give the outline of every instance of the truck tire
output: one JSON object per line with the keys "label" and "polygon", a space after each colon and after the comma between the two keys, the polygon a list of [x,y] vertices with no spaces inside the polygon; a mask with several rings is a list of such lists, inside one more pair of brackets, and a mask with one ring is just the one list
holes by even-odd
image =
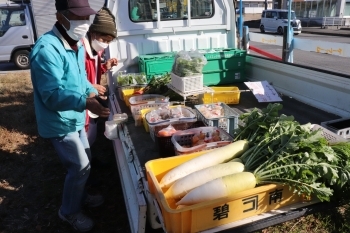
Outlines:
{"label": "truck tire", "polygon": [[29,51],[25,50],[18,50],[20,51],[16,51],[13,56],[13,61],[17,67],[17,68],[22,69],[29,69]]}
{"label": "truck tire", "polygon": [[277,32],[278,34],[283,35],[283,28],[282,27],[278,27]]}
{"label": "truck tire", "polygon": [[264,25],[261,25],[260,28],[261,33],[265,33]]}

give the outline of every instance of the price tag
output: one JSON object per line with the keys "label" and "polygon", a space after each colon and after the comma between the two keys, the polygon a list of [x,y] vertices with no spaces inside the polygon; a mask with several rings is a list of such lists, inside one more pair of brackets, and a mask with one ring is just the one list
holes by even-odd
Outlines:
{"label": "price tag", "polygon": [[283,100],[279,97],[279,95],[276,91],[272,85],[271,85],[266,81],[261,81],[259,82],[244,82],[246,86],[250,89],[258,101],[259,102],[279,102]]}

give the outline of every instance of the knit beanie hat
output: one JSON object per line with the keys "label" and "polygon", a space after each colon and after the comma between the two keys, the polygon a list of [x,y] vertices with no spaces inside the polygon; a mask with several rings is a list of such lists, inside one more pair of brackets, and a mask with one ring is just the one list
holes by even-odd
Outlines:
{"label": "knit beanie hat", "polygon": [[117,37],[117,32],[116,27],[115,18],[109,9],[105,7],[103,7],[96,14],[92,24],[90,26],[89,30],[90,32],[94,32],[106,34],[111,36],[115,38]]}

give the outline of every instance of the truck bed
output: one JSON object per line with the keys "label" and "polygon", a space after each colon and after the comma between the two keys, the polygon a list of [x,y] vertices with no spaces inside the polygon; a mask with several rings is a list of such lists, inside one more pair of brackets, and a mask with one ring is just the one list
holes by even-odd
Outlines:
{"label": "truck bed", "polygon": [[[248,55],[247,59],[246,72],[248,81],[267,81],[274,86],[281,98],[283,107],[279,114],[293,115],[297,121],[302,124],[309,123],[316,124],[345,117],[348,113],[348,98],[343,100],[346,102],[339,101],[343,96],[349,97],[349,76],[342,76],[296,65],[288,65],[274,61]],[[129,109],[120,98],[116,88],[111,96],[112,112],[127,113],[129,117],[127,122],[119,126],[120,139],[113,141],[116,153],[116,158],[124,189],[124,197],[128,209],[133,209],[139,215],[131,215],[132,211],[128,211],[130,224],[133,232],[154,232],[155,227],[161,232],[162,223],[157,216],[158,212],[154,205],[155,201],[150,194],[145,173],[145,162],[168,155],[159,155],[158,147],[151,138],[149,132],[146,132],[143,126],[136,126]],[[264,214],[244,221],[240,221],[210,229],[205,232],[231,232],[234,228],[234,232],[250,232],[283,222],[333,206],[333,203],[310,203],[305,206],[296,205],[286,209]],[[241,92],[239,104],[228,105],[239,113],[249,112],[254,108],[264,109],[269,103],[259,103],[243,82],[233,84],[245,92]],[[139,216],[147,210],[147,216],[151,226],[151,231],[142,227],[146,225]],[[138,177],[137,182],[129,177]],[[132,193],[136,199],[130,198]],[[135,201],[139,208],[135,209]],[[188,105],[193,107],[193,103]]]}
{"label": "truck bed", "polygon": [[[129,119],[125,124],[129,131],[130,136],[135,147],[136,152],[141,165],[144,166],[146,162],[152,159],[160,158],[158,147],[151,138],[149,132],[146,132],[143,126],[135,126],[135,122],[130,111],[130,108],[127,107],[124,101],[119,98],[118,94],[116,94],[118,102],[122,112],[129,114]],[[301,102],[293,98],[287,96],[281,95],[283,108],[279,113],[289,115],[293,115],[297,121],[302,124],[309,123],[321,125],[321,122],[337,119],[342,117],[326,112]],[[240,100],[239,104],[229,106],[237,112],[241,114],[249,111],[254,108],[258,108],[261,109],[267,107],[268,103],[259,103],[250,90],[240,93]],[[248,90],[244,83],[235,83],[234,85],[238,87],[241,90]],[[187,106],[193,107],[193,104],[186,102]],[[164,155],[165,158],[168,155]]]}

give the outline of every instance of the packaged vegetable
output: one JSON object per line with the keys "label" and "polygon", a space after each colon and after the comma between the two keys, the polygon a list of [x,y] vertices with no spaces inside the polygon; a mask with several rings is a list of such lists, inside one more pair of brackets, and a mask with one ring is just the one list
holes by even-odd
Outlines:
{"label": "packaged vegetable", "polygon": [[211,104],[201,105],[198,109],[205,118],[209,119],[216,118],[224,116],[224,110],[220,103],[214,103],[216,104]]}
{"label": "packaged vegetable", "polygon": [[118,86],[124,86],[128,85],[133,84],[133,74],[129,74],[125,72],[127,71],[121,71],[119,72],[118,73],[117,80]]}
{"label": "packaged vegetable", "polygon": [[143,73],[126,73],[126,71],[120,71],[119,73],[118,71],[117,82],[119,86],[122,86],[130,85],[143,84],[147,84],[147,79],[145,74]]}
{"label": "packaged vegetable", "polygon": [[173,106],[171,107],[167,105],[153,110],[147,113],[146,112],[145,118],[146,116],[146,121],[150,124],[158,124],[173,121],[183,120],[194,121],[196,120],[196,116],[194,112],[192,112],[190,108],[179,105],[180,106]]}
{"label": "packaged vegetable", "polygon": [[170,125],[165,128],[159,131],[158,134],[159,137],[169,137],[173,135],[176,131],[176,129],[171,125]]}
{"label": "packaged vegetable", "polygon": [[203,67],[207,64],[207,60],[203,54],[195,50],[196,51],[180,51],[176,54],[174,63],[172,68],[172,72],[178,76],[180,77],[184,77],[191,76],[195,74],[201,74],[202,72]]}
{"label": "packaged vegetable", "polygon": [[147,79],[145,74],[143,73],[136,73],[134,76],[134,84],[147,84]]}

